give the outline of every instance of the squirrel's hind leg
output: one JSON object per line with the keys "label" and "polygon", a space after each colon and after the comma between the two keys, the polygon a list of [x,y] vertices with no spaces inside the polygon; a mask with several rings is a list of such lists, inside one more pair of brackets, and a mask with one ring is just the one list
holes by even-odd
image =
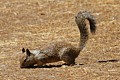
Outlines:
{"label": "squirrel's hind leg", "polygon": [[74,55],[76,55],[72,52],[75,52],[70,49],[72,48],[63,48],[60,52],[60,59],[65,62],[66,65],[71,65],[71,66],[75,64],[75,59]]}

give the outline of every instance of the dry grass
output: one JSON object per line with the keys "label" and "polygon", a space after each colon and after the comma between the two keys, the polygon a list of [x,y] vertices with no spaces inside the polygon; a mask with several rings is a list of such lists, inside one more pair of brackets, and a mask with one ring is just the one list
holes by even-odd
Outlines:
{"label": "dry grass", "polygon": [[[120,61],[116,62],[112,62],[100,63],[96,62],[99,60],[120,59],[120,4],[119,6],[120,2],[119,0],[1,0],[0,3],[0,80],[55,80],[118,80],[120,79],[119,74],[120,76]],[[19,64],[18,57],[16,56],[18,52],[20,52],[22,47],[33,49],[39,49],[43,46],[47,45],[48,43],[58,41],[60,40],[69,42],[76,46],[78,46],[77,45],[79,41],[79,33],[77,27],[76,23],[75,25],[74,16],[81,10],[87,10],[91,12],[91,13],[95,15],[97,22],[97,30],[96,35],[91,35],[90,33],[90,38],[85,49],[84,49],[76,60],[77,65],[78,64],[85,64],[83,65],[76,66],[70,67],[61,67],[43,68],[25,69],[21,69],[19,68]],[[55,65],[61,64],[59,62],[54,64]]]}

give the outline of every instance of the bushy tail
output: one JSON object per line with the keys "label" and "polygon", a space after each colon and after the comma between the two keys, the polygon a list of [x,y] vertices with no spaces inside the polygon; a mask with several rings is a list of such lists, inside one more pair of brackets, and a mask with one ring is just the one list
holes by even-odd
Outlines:
{"label": "bushy tail", "polygon": [[87,29],[85,20],[87,19],[89,21],[90,25],[90,29],[91,33],[95,33],[96,29],[96,25],[94,24],[96,24],[93,14],[92,16],[89,12],[85,11],[82,11],[78,13],[76,17],[75,15],[75,20],[77,24],[80,31],[80,44],[79,45],[80,51],[84,48],[86,43],[88,39],[88,34],[89,36],[88,31],[88,29]]}

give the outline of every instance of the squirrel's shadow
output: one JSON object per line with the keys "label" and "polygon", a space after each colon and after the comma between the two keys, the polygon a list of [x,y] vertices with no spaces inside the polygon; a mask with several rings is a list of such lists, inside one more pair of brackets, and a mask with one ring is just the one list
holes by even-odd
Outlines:
{"label": "squirrel's shadow", "polygon": [[[58,68],[64,66],[62,65],[68,66],[70,65],[62,64],[60,65],[46,65],[39,67],[37,65],[29,67],[30,68]],[[83,64],[76,64],[72,66],[79,65],[80,66],[81,65],[85,65]]]}
{"label": "squirrel's shadow", "polygon": [[99,63],[103,63],[110,62],[116,62],[120,61],[116,59],[113,59],[109,60],[98,60]]}
{"label": "squirrel's shadow", "polygon": [[[29,68],[58,68],[64,66],[62,65],[70,66],[65,64],[61,64],[59,65],[46,65],[39,67],[36,65],[28,67]],[[109,60],[99,60],[96,62],[101,63],[112,62],[116,62],[120,61],[116,59],[113,59]],[[72,65],[74,66],[79,65],[77,66],[83,65],[85,64],[74,64],[76,65]]]}

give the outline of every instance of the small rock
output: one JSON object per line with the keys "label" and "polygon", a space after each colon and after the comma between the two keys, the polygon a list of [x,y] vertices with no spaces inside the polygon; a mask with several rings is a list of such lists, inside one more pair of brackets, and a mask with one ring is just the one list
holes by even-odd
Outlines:
{"label": "small rock", "polygon": [[62,65],[62,68],[66,68],[68,66],[66,65]]}

